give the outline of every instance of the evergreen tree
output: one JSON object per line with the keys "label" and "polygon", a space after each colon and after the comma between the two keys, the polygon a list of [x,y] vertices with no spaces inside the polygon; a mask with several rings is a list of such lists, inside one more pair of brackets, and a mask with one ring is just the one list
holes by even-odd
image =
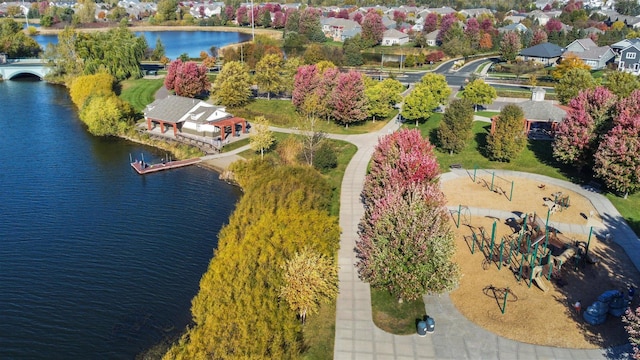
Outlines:
{"label": "evergreen tree", "polygon": [[452,101],[445,112],[439,127],[437,134],[439,145],[442,149],[451,153],[458,153],[464,149],[473,136],[472,128],[474,115],[473,104],[469,101],[465,99],[461,99]]}
{"label": "evergreen tree", "polygon": [[498,116],[493,119],[494,123],[494,129],[487,139],[487,151],[491,159],[505,162],[509,162],[517,157],[522,151],[526,147],[527,141],[526,135],[524,131],[524,114],[521,108],[516,105],[511,104],[504,107]]}

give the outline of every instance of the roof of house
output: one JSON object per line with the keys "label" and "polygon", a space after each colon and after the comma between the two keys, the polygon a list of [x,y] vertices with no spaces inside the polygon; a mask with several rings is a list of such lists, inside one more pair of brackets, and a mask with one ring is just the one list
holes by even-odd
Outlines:
{"label": "roof of house", "polygon": [[528,28],[524,25],[520,23],[514,23],[507,25],[498,29],[496,29],[500,32],[505,32],[514,31],[523,32],[528,30]]}
{"label": "roof of house", "polygon": [[409,35],[395,29],[389,29],[383,32],[383,38],[390,38],[399,39],[408,38]]}
{"label": "roof of house", "polygon": [[609,46],[604,46],[602,47],[593,47],[581,52],[568,52],[564,55],[571,53],[575,54],[578,58],[585,60],[600,60],[604,56],[606,57],[608,52],[610,52],[607,60],[608,60],[616,56],[615,55],[612,50]]}
{"label": "roof of house", "polygon": [[561,56],[564,51],[564,49],[554,44],[546,42],[547,43],[542,43],[529,48],[524,49],[520,51],[519,55],[524,56],[536,57],[543,58],[552,58]]}
{"label": "roof of house", "polygon": [[549,101],[539,101],[530,100],[516,104],[522,108],[524,115],[527,120],[549,121],[560,122],[566,117],[566,111]]}
{"label": "roof of house", "polygon": [[633,38],[631,39],[625,39],[615,43],[611,45],[612,48],[622,50],[632,45],[640,44],[640,38]]}
{"label": "roof of house", "polygon": [[581,46],[584,50],[588,50],[588,49],[597,47],[597,45],[592,39],[588,38],[584,38],[582,39],[578,39],[573,42],[569,45],[567,47],[571,46],[573,44],[577,44]]}
{"label": "roof of house", "polygon": [[180,123],[189,120],[200,122],[206,122],[218,110],[224,111],[224,107],[217,106],[206,103],[200,100],[184,97],[171,95],[163,99],[156,100],[145,108],[144,113],[145,117],[163,121],[169,123]]}
{"label": "roof of house", "polygon": [[425,35],[425,38],[428,40],[436,40],[439,33],[439,30],[435,30]]}

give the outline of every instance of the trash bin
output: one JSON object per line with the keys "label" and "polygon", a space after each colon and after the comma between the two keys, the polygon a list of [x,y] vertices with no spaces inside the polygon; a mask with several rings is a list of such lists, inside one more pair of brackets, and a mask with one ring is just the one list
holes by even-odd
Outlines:
{"label": "trash bin", "polygon": [[417,332],[419,336],[426,336],[427,330],[427,325],[426,321],[419,321],[417,324]]}
{"label": "trash bin", "polygon": [[426,321],[427,329],[427,333],[433,333],[435,329],[435,321],[433,318],[429,317],[427,317]]}

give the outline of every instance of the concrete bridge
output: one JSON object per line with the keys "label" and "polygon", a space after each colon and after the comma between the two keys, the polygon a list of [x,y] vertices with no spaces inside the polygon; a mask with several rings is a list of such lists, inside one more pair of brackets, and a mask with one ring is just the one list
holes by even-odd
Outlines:
{"label": "concrete bridge", "polygon": [[30,75],[38,77],[42,80],[51,70],[42,59],[6,59],[6,62],[0,64],[0,75],[3,80],[9,80],[22,75]]}

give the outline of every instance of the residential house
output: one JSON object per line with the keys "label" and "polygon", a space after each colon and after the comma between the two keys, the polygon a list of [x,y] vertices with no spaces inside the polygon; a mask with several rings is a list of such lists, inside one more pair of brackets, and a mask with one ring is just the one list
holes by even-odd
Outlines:
{"label": "residential house", "polygon": [[509,21],[513,24],[515,24],[519,23],[527,17],[521,14],[513,14],[515,15],[510,15],[505,17],[504,20],[505,22]]}
{"label": "residential house", "polygon": [[438,8],[428,8],[423,10],[419,12],[420,17],[425,17],[430,13],[435,13],[442,16],[446,15],[450,13],[456,13],[456,10],[450,7],[442,6],[444,7]]}
{"label": "residential house", "polygon": [[618,60],[618,70],[622,71],[629,72],[635,75],[640,75],[640,45],[635,44],[629,46],[621,51],[620,56]]}
{"label": "residential house", "polygon": [[381,45],[384,46],[400,45],[405,44],[409,42],[409,35],[394,29],[388,29],[383,33],[383,37]]}
{"label": "residential house", "polygon": [[322,18],[321,21],[322,30],[325,35],[335,41],[343,42],[345,40],[352,37],[361,32],[361,25],[354,21],[349,19],[335,18]]}
{"label": "residential house", "polygon": [[620,54],[622,50],[632,45],[639,45],[640,48],[640,38],[632,38],[630,39],[624,39],[611,45],[611,49],[612,48],[616,54]]}
{"label": "residential house", "polygon": [[517,58],[518,60],[527,61],[533,61],[541,64],[545,66],[554,66],[558,61],[561,57],[565,50],[557,45],[546,42],[548,43],[543,43],[521,50]]}
{"label": "residential house", "polygon": [[484,15],[493,16],[493,15],[492,11],[486,8],[477,8],[473,9],[464,9],[459,11],[459,13],[467,17],[467,18],[474,17],[478,17],[482,15]]}
{"label": "residential house", "polygon": [[527,16],[532,18],[534,22],[536,22],[541,26],[545,26],[547,23],[552,17],[546,13],[542,11],[539,10],[535,10],[528,13]]}
{"label": "residential house", "polygon": [[574,54],[588,65],[590,66],[592,70],[599,70],[605,68],[607,64],[613,61],[615,57],[614,51],[608,46],[599,47],[589,38],[582,39],[577,39],[567,46],[563,58],[569,54]]}
{"label": "residential house", "polygon": [[437,39],[439,32],[439,30],[435,30],[425,35],[426,42],[427,46],[437,46]]}
{"label": "residential house", "polygon": [[528,30],[528,28],[524,25],[520,23],[513,23],[506,26],[497,29],[499,33],[503,33],[512,32],[514,31],[522,34]]}

